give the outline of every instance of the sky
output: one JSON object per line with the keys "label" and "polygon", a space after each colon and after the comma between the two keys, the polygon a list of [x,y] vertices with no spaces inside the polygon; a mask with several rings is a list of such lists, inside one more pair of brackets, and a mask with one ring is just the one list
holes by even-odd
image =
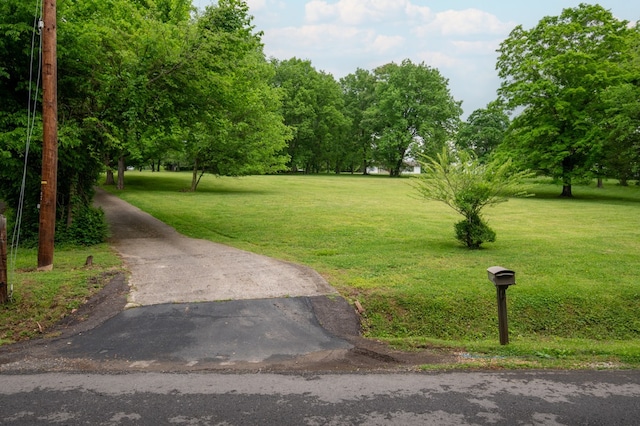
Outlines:
{"label": "sky", "polygon": [[[564,8],[576,7],[587,0],[567,1],[563,0],[388,0],[247,0],[256,30],[264,33],[262,39],[266,56],[283,60],[293,58],[308,59],[317,70],[329,73],[338,79],[354,72],[359,68],[370,70],[390,62],[400,63],[404,58],[436,68],[448,79],[450,92],[457,101],[461,101],[465,118],[476,109],[483,108],[495,98],[500,82],[495,67],[497,56],[496,50],[517,24],[527,29],[534,27],[542,17],[560,15]],[[640,20],[640,4],[632,0],[599,0],[598,4],[611,11],[617,18],[633,22]],[[215,0],[194,0],[194,5],[200,8],[216,3]]]}

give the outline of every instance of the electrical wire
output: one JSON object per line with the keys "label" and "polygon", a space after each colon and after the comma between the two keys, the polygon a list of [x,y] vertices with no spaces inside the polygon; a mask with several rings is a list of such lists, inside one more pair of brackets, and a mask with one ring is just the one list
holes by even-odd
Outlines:
{"label": "electrical wire", "polygon": [[[40,85],[42,62],[42,20],[40,17],[42,13],[42,1],[37,1],[34,16],[29,73],[27,125],[27,130],[22,180],[15,222],[12,237],[10,257],[10,275],[9,299],[13,300],[14,285],[13,284],[15,275],[17,254],[19,243],[20,233],[26,188],[26,180],[27,176],[29,151],[35,126],[37,102]],[[36,37],[38,38],[38,68],[36,80],[35,95],[33,97],[33,77]]]}

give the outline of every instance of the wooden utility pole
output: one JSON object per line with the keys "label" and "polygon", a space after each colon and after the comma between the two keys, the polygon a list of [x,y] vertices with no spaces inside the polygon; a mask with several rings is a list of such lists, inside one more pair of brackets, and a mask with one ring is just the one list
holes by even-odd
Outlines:
{"label": "wooden utility pole", "polygon": [[42,167],[39,233],[38,264],[38,270],[52,270],[53,264],[56,209],[58,149],[57,124],[57,69],[56,0],[45,0],[43,6],[42,51],[43,113],[43,132]]}
{"label": "wooden utility pole", "polygon": [[0,214],[0,304],[7,303],[9,298],[8,295],[7,254],[7,242],[6,219],[3,215]]}

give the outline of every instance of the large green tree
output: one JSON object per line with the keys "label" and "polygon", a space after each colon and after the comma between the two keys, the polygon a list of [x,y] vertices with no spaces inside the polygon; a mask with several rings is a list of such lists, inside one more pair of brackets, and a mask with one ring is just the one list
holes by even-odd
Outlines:
{"label": "large green tree", "polygon": [[561,179],[563,184],[562,196],[572,197],[572,183],[574,179],[588,177],[602,159],[604,138],[601,127],[602,111],[602,94],[607,88],[617,84],[620,75],[619,64],[625,51],[624,46],[630,30],[627,22],[616,19],[611,12],[597,5],[582,4],[577,7],[563,10],[560,16],[545,17],[530,31],[517,26],[500,46],[497,69],[503,81],[498,92],[509,108],[518,112],[512,123],[509,139],[509,148],[516,158],[522,159],[525,166],[542,173]]}
{"label": "large green tree", "polygon": [[[39,101],[41,96],[37,89],[39,35],[35,23],[34,14],[37,2],[5,1],[0,4],[0,56],[5,63],[0,68],[0,91],[3,95],[3,101],[0,105],[0,168],[0,198],[4,198],[11,207],[22,212],[22,239],[36,238],[39,213],[37,209],[40,193],[41,149],[42,142],[40,106]],[[58,6],[59,19],[58,32],[58,129],[59,153],[58,157],[57,216],[56,237],[85,243],[96,242],[85,234],[91,230],[86,225],[93,222],[93,228],[100,228],[100,213],[91,208],[94,182],[101,168],[96,141],[87,135],[83,122],[92,93],[87,78],[92,69],[85,59],[86,52],[79,48],[78,37],[73,30],[76,17],[72,2],[61,2]],[[22,199],[20,194],[23,181],[23,170],[25,187]],[[34,108],[28,117],[27,104],[31,104]],[[104,235],[98,231],[95,236],[98,240]]]}
{"label": "large green tree", "polygon": [[360,167],[365,175],[367,172],[367,168],[372,164],[372,140],[373,130],[368,128],[365,113],[369,107],[373,104],[375,97],[375,85],[376,81],[374,75],[370,71],[361,68],[339,80],[342,87],[346,114],[350,121],[350,125],[347,136],[346,143],[347,158],[349,171],[354,171]]}
{"label": "large green tree", "polygon": [[264,57],[261,41],[261,33],[254,31],[246,2],[235,0],[220,0],[216,6],[209,6],[197,20],[197,35],[194,54],[179,73],[180,107],[177,122],[188,159],[192,163],[193,176],[191,189],[196,190],[200,177],[206,171],[220,175],[245,175],[251,173],[277,172],[286,168],[287,156],[283,153],[291,133],[282,120],[280,93],[271,86],[273,70]]}
{"label": "large green tree", "polygon": [[374,103],[367,109],[365,128],[372,129],[374,162],[388,170],[391,176],[399,176],[408,157],[416,157],[419,153],[430,155],[440,150],[444,143],[451,139],[457,128],[462,111],[459,102],[454,100],[448,89],[448,82],[437,70],[422,63],[416,64],[407,59],[400,64],[389,63],[374,70],[376,82]]}
{"label": "large green tree", "polygon": [[289,167],[291,171],[304,170],[305,173],[317,173],[324,170],[338,171],[348,163],[345,140],[350,120],[346,117],[341,88],[332,75],[316,70],[309,61],[293,58],[288,60],[272,60],[276,72],[273,81],[274,87],[281,91],[283,98],[282,112],[286,123],[293,131],[293,137],[288,146],[288,153],[290,157]]}
{"label": "large green tree", "polygon": [[[102,2],[91,1],[75,3],[64,13],[71,16],[63,21],[60,26],[74,43],[69,45],[62,40],[60,44],[72,68],[68,74],[73,77],[61,95],[71,97],[76,89],[83,88],[89,95],[76,98],[79,103],[69,110],[77,115],[83,115],[84,125],[102,145],[102,154],[108,167],[118,164],[118,188],[123,189],[125,161],[141,162],[157,156],[168,149],[170,126],[175,108],[174,73],[184,65],[189,53],[189,25],[190,15],[183,10],[189,5],[186,1],[162,2],[133,2],[118,0],[106,0]],[[178,7],[173,14],[168,6]]]}
{"label": "large green tree", "polygon": [[472,112],[465,122],[461,124],[460,128],[455,139],[456,146],[460,149],[472,151],[480,161],[486,160],[493,151],[503,142],[510,123],[509,117],[498,103],[492,102],[485,108],[478,109]]}
{"label": "large green tree", "polygon": [[630,29],[628,41],[625,46],[626,52],[620,65],[621,78],[619,83],[614,86],[607,88],[603,95],[603,118],[600,124],[605,136],[603,167],[608,176],[618,178],[622,185],[626,185],[630,179],[637,179],[640,183],[640,29],[637,25]]}
{"label": "large green tree", "polygon": [[[30,68],[33,75],[37,75],[37,51],[35,58],[31,59],[31,48],[35,23],[33,14],[36,4],[17,0],[0,2],[0,97],[2,101],[0,105],[0,199],[4,200],[10,208],[17,208],[19,203],[25,157],[28,151],[26,141],[29,134],[34,142],[29,148],[31,154],[25,178],[27,193],[23,201],[24,219],[26,225],[25,234],[37,235],[38,212],[37,208],[40,183],[39,175],[41,150],[38,141],[42,139],[40,122],[27,114],[27,105],[33,106],[38,97],[34,80],[30,97]],[[31,132],[30,128],[32,123],[36,126]],[[39,114],[34,110],[36,119]]]}

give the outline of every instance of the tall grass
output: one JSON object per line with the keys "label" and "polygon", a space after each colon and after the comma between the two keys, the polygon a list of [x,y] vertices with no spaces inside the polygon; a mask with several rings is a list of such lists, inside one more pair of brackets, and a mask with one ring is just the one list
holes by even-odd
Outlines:
{"label": "tall grass", "polygon": [[453,224],[460,219],[444,205],[419,199],[409,179],[366,176],[262,176],[238,178],[204,177],[196,193],[180,191],[188,187],[190,175],[182,173],[128,172],[125,190],[116,194],[188,235],[312,266],[347,298],[359,300],[365,307],[368,336],[418,345],[427,340],[503,350],[492,345],[497,338],[495,288],[487,279],[486,268],[500,265],[517,271],[517,285],[507,291],[512,352],[520,344],[529,353],[542,342],[555,353],[579,338],[604,354],[614,341],[625,342],[611,353],[630,362],[640,362],[640,188],[607,184],[605,189],[584,186],[574,188],[575,199],[558,198],[561,188],[543,180],[530,188],[536,197],[512,200],[486,210],[485,214],[498,239],[481,250],[469,251],[454,239]]}

